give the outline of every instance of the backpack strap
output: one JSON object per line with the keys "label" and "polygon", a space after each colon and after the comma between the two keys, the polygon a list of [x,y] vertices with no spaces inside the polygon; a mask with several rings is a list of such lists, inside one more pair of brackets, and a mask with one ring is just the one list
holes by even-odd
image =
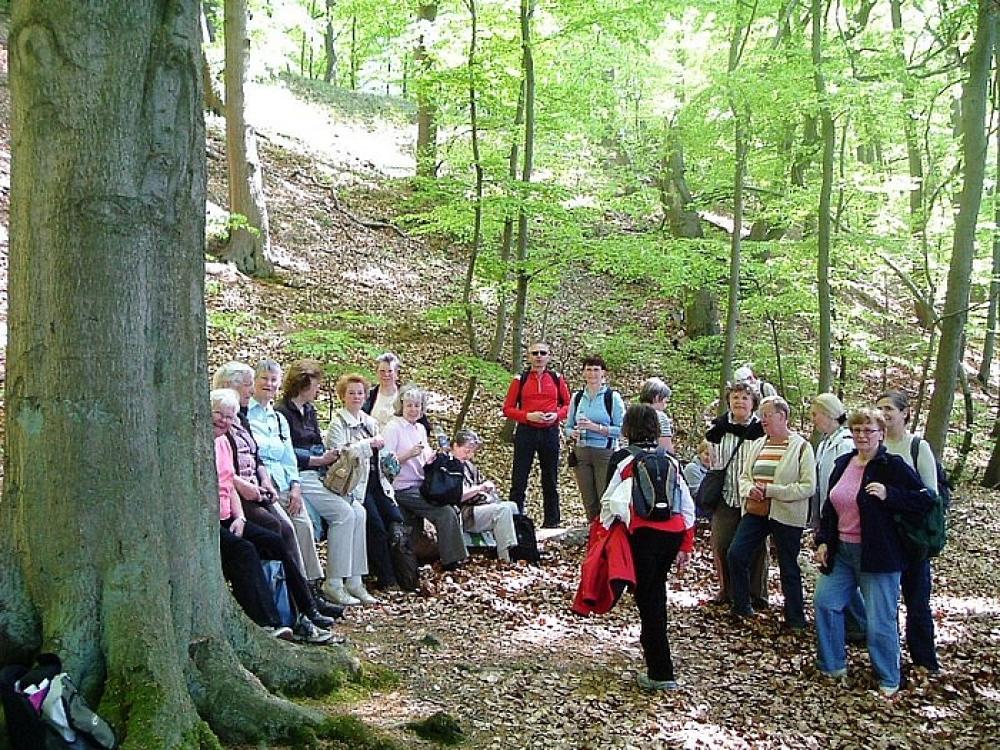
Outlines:
{"label": "backpack strap", "polygon": [[919,474],[918,467],[919,450],[921,438],[915,435],[911,437],[910,446],[910,452],[913,470]]}
{"label": "backpack strap", "polygon": [[524,387],[526,380],[530,373],[530,369],[525,369],[518,377],[519,382],[517,396],[515,404],[516,408],[520,409],[522,406],[522,396]]}

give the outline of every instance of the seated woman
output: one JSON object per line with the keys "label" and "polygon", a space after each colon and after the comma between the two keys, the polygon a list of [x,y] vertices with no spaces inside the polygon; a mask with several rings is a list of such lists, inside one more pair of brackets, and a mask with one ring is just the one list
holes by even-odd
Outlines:
{"label": "seated woman", "polygon": [[397,502],[413,528],[423,519],[430,520],[437,530],[440,559],[446,569],[454,568],[468,557],[464,541],[460,516],[454,506],[438,506],[430,503],[422,497],[420,490],[424,477],[424,465],[434,459],[435,451],[427,445],[428,439],[425,427],[420,423],[426,404],[427,393],[415,387],[399,392],[396,407],[396,415],[386,428],[384,435],[386,450],[394,454],[400,465],[400,471],[393,483]]}
{"label": "seated woman", "polygon": [[803,631],[806,624],[804,608],[801,572],[798,560],[802,534],[807,521],[809,502],[815,487],[815,461],[812,446],[788,426],[790,411],[788,404],[780,396],[772,396],[761,401],[760,412],[765,435],[751,443],[747,451],[744,469],[739,478],[739,490],[743,503],[743,513],[727,554],[733,611],[738,618],[753,616],[750,587],[752,559],[760,544],[769,536],[777,549],[782,592],[784,597],[784,628],[794,631]]}
{"label": "seated woman", "polygon": [[339,448],[325,448],[314,405],[322,383],[322,368],[316,360],[298,360],[291,365],[284,379],[282,400],[274,407],[287,420],[294,449],[303,499],[328,524],[326,580],[322,589],[325,596],[333,602],[343,605],[373,604],[379,601],[364,588],[362,576],[368,574],[365,511],[361,501],[352,496],[342,497],[328,490],[323,484],[322,475],[340,454]]}
{"label": "seated woman", "polygon": [[[713,444],[703,438],[698,447],[697,455],[684,468],[683,475],[693,497],[697,497],[698,490],[704,477],[713,465],[715,453]],[[711,514],[696,505],[697,518],[710,518]]]}
{"label": "seated woman", "polygon": [[360,374],[345,374],[336,381],[335,391],[343,406],[333,417],[326,435],[326,445],[336,450],[353,452],[361,460],[365,476],[351,494],[352,502],[362,504],[365,510],[367,549],[369,564],[380,588],[394,588],[398,586],[390,550],[391,534],[401,532],[402,516],[394,498],[392,483],[383,470],[382,456],[385,441],[380,433],[379,422],[361,410],[368,387],[367,381]]}
{"label": "seated woman", "polygon": [[477,467],[471,462],[482,442],[476,433],[470,430],[460,430],[455,436],[452,446],[452,455],[462,462],[464,476],[461,512],[463,529],[468,532],[492,531],[496,540],[498,560],[510,563],[510,548],[516,546],[517,541],[513,518],[517,511],[517,505],[512,502],[499,500],[494,483],[484,479]]}
{"label": "seated woman", "polygon": [[316,610],[305,579],[299,574],[295,561],[285,550],[279,535],[247,520],[234,484],[235,460],[227,432],[235,420],[239,404],[239,394],[229,389],[216,389],[210,393],[219,496],[220,548],[224,576],[232,584],[234,596],[251,619],[280,637],[288,634],[288,628],[282,629],[271,591],[263,572],[260,559],[280,560],[284,566],[291,600],[299,613],[292,634],[295,639],[314,643],[327,643],[334,637],[325,628],[333,624],[333,620],[323,616]]}
{"label": "seated woman", "polygon": [[856,591],[860,586],[866,611],[866,639],[871,662],[882,695],[892,697],[900,687],[900,647],[898,623],[901,572],[907,567],[907,561],[893,515],[897,513],[925,513],[934,500],[917,474],[902,457],[888,452],[884,445],[886,421],[877,409],[858,409],[850,413],[847,421],[855,446],[854,450],[836,459],[829,481],[829,498],[822,507],[815,559],[822,573],[817,580],[814,602],[820,672],[838,680],[847,674],[845,613]]}

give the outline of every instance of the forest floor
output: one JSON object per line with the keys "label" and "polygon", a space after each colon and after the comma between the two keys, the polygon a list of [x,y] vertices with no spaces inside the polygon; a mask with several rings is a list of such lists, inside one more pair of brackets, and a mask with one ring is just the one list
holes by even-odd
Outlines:
{"label": "forest floor", "polygon": [[[933,678],[913,673],[910,686],[891,702],[877,697],[864,650],[851,648],[851,682],[842,688],[815,675],[813,637],[781,635],[777,570],[771,565],[771,609],[748,626],[736,626],[723,611],[705,604],[714,593],[704,531],[690,570],[670,582],[670,634],[681,690],[653,696],[640,691],[633,680],[641,666],[636,609],[628,594],[609,615],[584,619],[569,613],[583,551],[582,510],[568,471],[560,476],[565,519],[572,530],[545,543],[541,567],[502,567],[481,557],[453,574],[425,568],[421,595],[392,594],[383,605],[352,609],[340,629],[366,661],[397,673],[399,683],[350,702],[322,706],[333,713],[347,711],[386,730],[409,748],[430,748],[405,728],[406,723],[444,710],[460,721],[468,748],[855,748],[994,747],[1000,740],[1000,593],[995,572],[1000,528],[994,495],[964,487],[954,499],[950,544],[935,566],[935,607],[943,672]],[[454,301],[464,259],[450,257],[392,227],[393,209],[408,198],[385,175],[405,166],[409,129],[352,122],[314,148],[303,131],[260,119],[259,127],[273,240],[281,260],[276,279],[259,283],[218,265],[210,266],[206,283],[211,365],[268,355],[282,361],[305,354],[369,370],[372,353],[390,347],[402,353],[410,376],[434,391],[433,414],[447,427],[462,393],[448,356],[467,347],[456,325],[428,313]],[[550,327],[567,358],[580,339],[574,327],[602,325],[579,290],[593,288],[600,299],[627,292],[581,270],[573,279],[576,302],[552,306]],[[497,394],[484,394],[473,405],[469,420],[488,440],[481,467],[503,485],[509,473],[511,449],[492,440],[500,423]],[[4,269],[9,185],[9,108],[4,67],[0,106],[0,211]],[[218,123],[209,123],[210,200],[226,205],[224,149]],[[294,119],[318,129],[340,126],[326,112],[302,110],[297,103]],[[360,157],[348,145],[363,130],[369,155]],[[634,305],[620,308],[641,324],[650,311]],[[538,487],[533,484],[529,507],[538,517]],[[806,575],[807,601],[811,601],[812,576]]]}

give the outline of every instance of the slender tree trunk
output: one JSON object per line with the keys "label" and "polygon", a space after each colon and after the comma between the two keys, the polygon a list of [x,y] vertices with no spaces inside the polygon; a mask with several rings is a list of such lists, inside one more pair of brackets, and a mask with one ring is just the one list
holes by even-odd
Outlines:
{"label": "slender tree trunk", "polygon": [[335,83],[335,76],[337,59],[336,50],[336,35],[334,31],[333,20],[333,11],[337,0],[326,0],[326,7],[324,38],[324,42],[326,57],[324,75],[324,82],[329,83]]}
{"label": "slender tree trunk", "polygon": [[528,256],[528,214],[524,204],[527,199],[532,175],[535,120],[535,81],[531,35],[531,24],[534,11],[534,0],[520,0],[520,22],[522,45],[522,62],[524,79],[525,107],[524,149],[521,178],[522,186],[522,202],[518,215],[518,229],[515,260],[517,264],[515,302],[513,317],[511,362],[515,367],[522,361],[523,333],[526,314],[529,276],[526,267]]}
{"label": "slender tree trunk", "polygon": [[909,200],[911,232],[915,234],[922,233],[925,227],[923,199],[924,181],[923,164],[919,139],[913,114],[910,110],[914,107],[914,89],[912,77],[907,70],[905,52],[903,45],[904,34],[902,25],[901,0],[890,0],[890,13],[896,54],[902,76],[904,119],[904,136],[907,152],[907,160],[911,184]]}
{"label": "slender tree trunk", "polygon": [[[437,115],[428,77],[432,63],[427,53],[426,36],[421,32],[414,53],[414,57],[419,73],[423,77],[418,88],[417,101],[417,132],[416,151],[417,175],[421,177],[434,178],[437,171]],[[432,2],[420,2],[418,16],[422,24],[432,24],[436,19],[438,8],[436,0]]]}
{"label": "slender tree trunk", "polygon": [[[208,111],[217,116],[224,116],[225,112],[222,95],[204,50],[204,44],[201,48],[203,83],[205,95],[205,107]],[[207,16],[204,11],[204,5],[199,3],[202,39],[210,39],[212,36]]]}
{"label": "slender tree trunk", "polygon": [[935,372],[935,388],[932,396],[925,437],[939,457],[946,443],[958,370],[962,366],[964,337],[973,260],[975,255],[975,231],[980,207],[985,167],[986,139],[985,124],[987,85],[989,80],[997,11],[994,2],[981,2],[978,9],[975,37],[969,59],[969,76],[963,88],[962,101],[962,148],[964,168],[964,179],[955,226],[953,247],[942,319],[942,329]]}
{"label": "slender tree trunk", "polygon": [[[994,104],[993,109],[997,125],[994,131],[996,154],[994,184],[991,192],[994,209],[994,234],[992,246],[992,261],[989,303],[981,363],[977,377],[978,381],[985,387],[989,384],[997,334],[998,320],[998,308],[1000,308],[1000,66],[997,66],[997,71],[994,77]],[[1000,44],[995,40],[994,60],[1000,59]]]}
{"label": "slender tree trunk", "polygon": [[244,84],[247,56],[250,42],[246,24],[247,18],[246,0],[225,0],[225,34],[226,60],[225,81],[227,114],[226,123],[229,202],[230,213],[244,217],[245,222],[231,228],[228,244],[222,257],[234,263],[240,271],[252,276],[265,277],[273,274],[273,265],[270,255],[269,226],[264,195],[262,171],[257,151],[255,134],[245,117]]}
{"label": "slender tree trunk", "polygon": [[357,41],[357,16],[353,14],[351,18],[350,35],[349,72],[349,84],[352,91],[357,89],[358,58]]}
{"label": "slender tree trunk", "polygon": [[984,474],[982,482],[983,487],[994,489],[1000,487],[1000,404],[998,404],[994,423],[991,435],[994,441],[992,451],[987,465]]}
{"label": "slender tree trunk", "polygon": [[963,473],[968,457],[972,450],[975,431],[975,407],[972,393],[967,375],[963,368],[959,368],[959,380],[963,397],[965,420],[965,427],[962,442],[959,448],[957,460],[952,470],[949,474],[949,479],[953,484],[959,482]]}
{"label": "slender tree trunk", "polygon": [[815,87],[820,105],[819,115],[822,144],[822,177],[818,210],[817,285],[819,309],[819,322],[818,363],[819,377],[818,392],[823,393],[831,391],[833,386],[832,359],[832,335],[831,294],[829,278],[830,270],[831,232],[831,203],[834,162],[835,134],[833,121],[826,95],[822,56],[823,20],[824,16],[822,0],[812,0],[812,57]]}
{"label": "slender tree trunk", "polygon": [[100,710],[125,738],[125,748],[211,748],[213,731],[228,742],[256,744],[291,736],[292,727],[316,727],[323,717],[267,692],[331,686],[328,675],[342,652],[309,650],[275,642],[237,611],[223,581],[218,549],[218,503],[209,429],[203,275],[205,176],[198,4],[190,1],[109,0],[103,3],[22,0],[14,4],[10,42],[12,146],[9,344],[7,348],[5,470],[0,525],[0,664],[24,661],[40,649],[55,651],[89,698],[101,697]]}

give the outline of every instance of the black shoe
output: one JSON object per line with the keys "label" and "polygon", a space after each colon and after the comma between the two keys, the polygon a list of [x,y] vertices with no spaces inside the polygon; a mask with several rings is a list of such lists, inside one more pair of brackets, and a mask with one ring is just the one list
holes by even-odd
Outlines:
{"label": "black shoe", "polygon": [[751,604],[754,609],[758,611],[767,611],[770,607],[769,600],[765,598],[759,597],[751,597]]}
{"label": "black shoe", "polygon": [[344,616],[345,607],[330,602],[321,596],[314,596],[316,608],[321,614],[329,618],[338,619],[342,619]]}
{"label": "black shoe", "polygon": [[334,618],[323,616],[316,608],[310,611],[305,613],[305,616],[315,625],[320,628],[327,629],[334,625]]}
{"label": "black shoe", "polygon": [[304,615],[299,615],[297,620],[293,629],[293,635],[294,641],[317,644],[324,644],[332,641],[336,642],[333,634],[329,631],[318,627]]}

